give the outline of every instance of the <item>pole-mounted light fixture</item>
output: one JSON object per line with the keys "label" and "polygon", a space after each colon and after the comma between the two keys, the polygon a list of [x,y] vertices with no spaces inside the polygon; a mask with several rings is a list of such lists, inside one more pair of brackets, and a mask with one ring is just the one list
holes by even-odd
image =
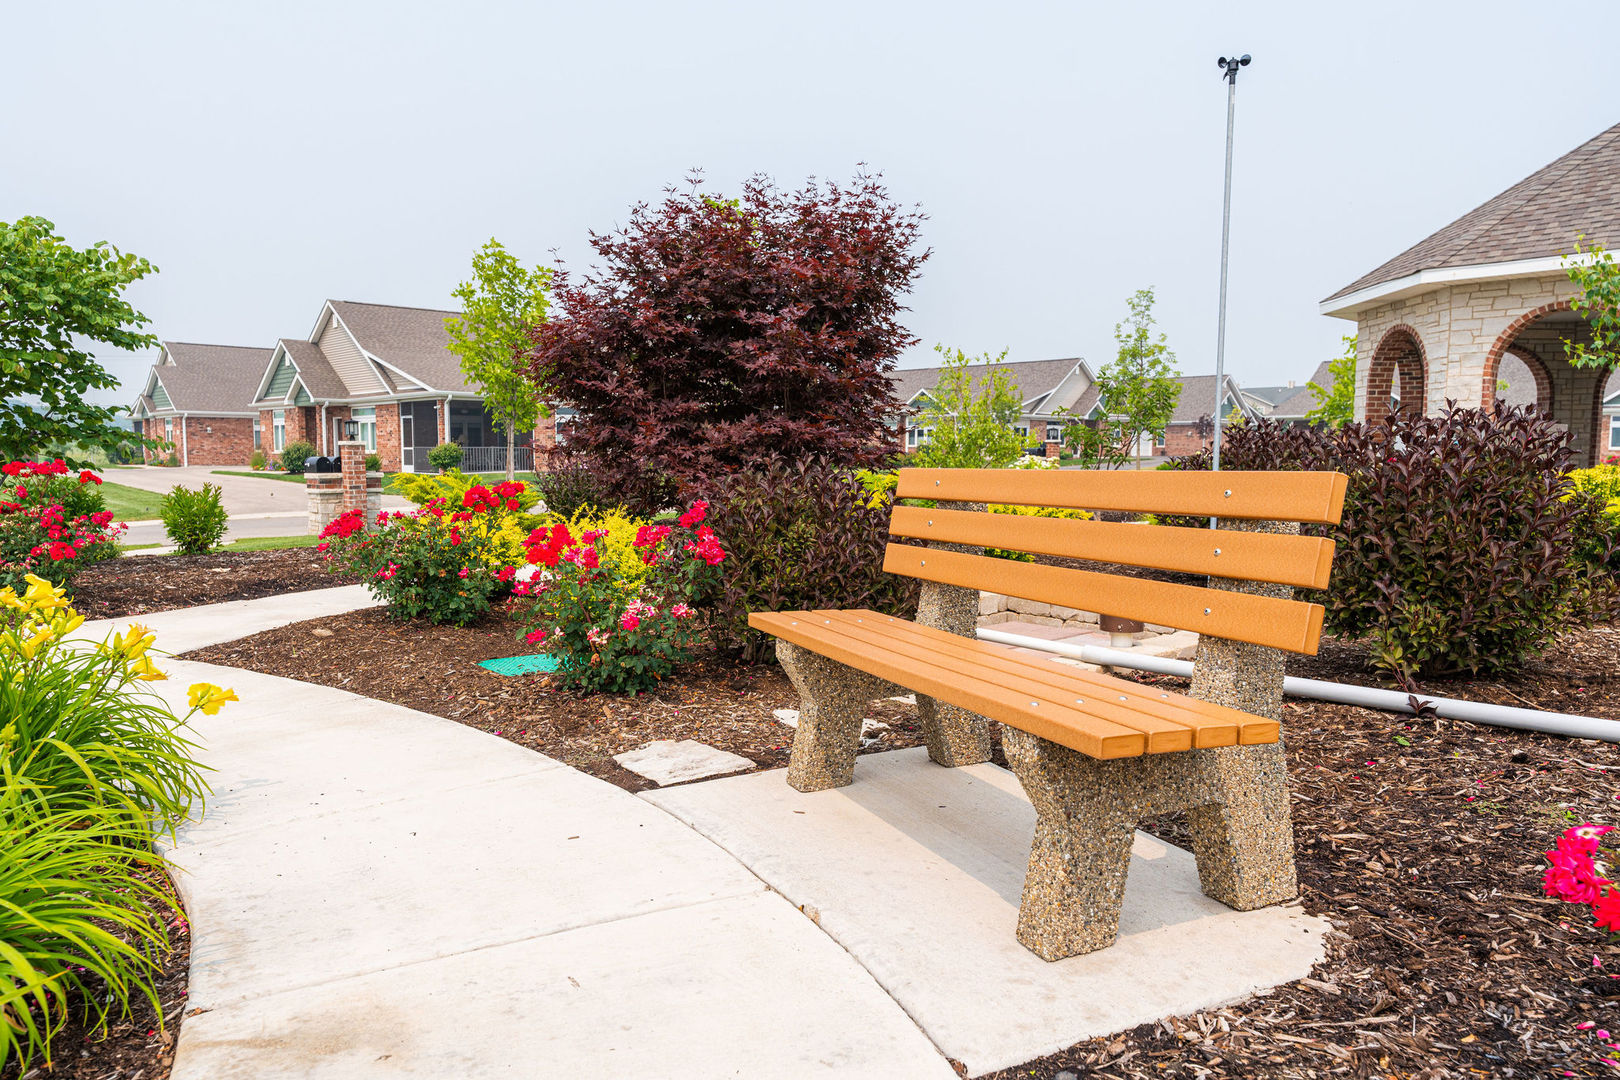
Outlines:
{"label": "pole-mounted light fixture", "polygon": [[1226,319],[1229,241],[1236,80],[1239,69],[1251,64],[1251,55],[1245,54],[1238,57],[1219,57],[1218,63],[1229,86],[1226,135],[1225,178],[1221,248],[1221,259],[1214,410],[1213,414],[1212,467],[1218,471],[1220,467],[1221,432],[1224,398],[1224,355]]}

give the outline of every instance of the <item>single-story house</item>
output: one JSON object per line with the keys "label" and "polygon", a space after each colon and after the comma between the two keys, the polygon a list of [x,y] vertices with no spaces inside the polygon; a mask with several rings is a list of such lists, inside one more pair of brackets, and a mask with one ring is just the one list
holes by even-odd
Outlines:
{"label": "single-story house", "polygon": [[1314,385],[1323,394],[1330,390],[1333,382],[1330,363],[1323,361],[1303,385],[1292,380],[1280,386],[1244,387],[1241,393],[1254,415],[1267,418],[1289,426],[1307,425],[1306,414],[1320,406],[1320,399]]}
{"label": "single-story house", "polygon": [[[1092,418],[1097,400],[1094,374],[1081,357],[1050,360],[1003,362],[998,367],[1007,374],[1022,400],[1017,426],[1021,434],[1032,435],[1045,444],[1047,457],[1059,457],[1064,421],[1069,417]],[[930,430],[916,422],[944,370],[943,366],[894,370],[890,375],[897,412],[896,428],[901,447],[909,452],[928,442]],[[981,373],[988,365],[976,365],[974,384],[977,390]]]}
{"label": "single-story house", "polygon": [[[507,441],[483,406],[480,390],[468,384],[450,345],[444,321],[460,312],[346,301],[326,301],[307,339],[280,339],[261,365],[256,385],[246,398],[257,417],[252,444],[270,456],[294,439],[312,443],[321,456],[334,453],[347,419],[359,423],[359,437],[379,456],[384,471],[429,472],[427,452],[445,440],[460,443],[465,451],[462,468],[468,471],[495,471],[505,467]],[[558,422],[567,423],[568,410],[559,410],[556,417],[542,419],[534,432],[519,433],[519,468],[532,468],[531,450],[554,446]]]}
{"label": "single-story house", "polygon": [[[1620,124],[1615,125],[1322,300],[1321,313],[1356,323],[1358,339],[1356,417],[1376,420],[1397,409],[1432,415],[1450,401],[1488,407],[1503,392],[1504,367],[1511,356],[1528,369],[1538,406],[1574,433],[1578,464],[1591,464],[1613,440],[1613,422],[1604,423],[1613,389],[1610,372],[1571,366],[1564,355],[1565,340],[1591,341],[1591,327],[1570,303],[1576,291],[1564,268],[1577,242],[1620,248]],[[1399,181],[1399,171],[1383,174]]]}
{"label": "single-story house", "polygon": [[1607,393],[1603,405],[1603,428],[1606,438],[1601,448],[1600,459],[1620,455],[1620,370],[1611,375],[1606,388]]}
{"label": "single-story house", "polygon": [[[131,408],[131,416],[143,436],[166,442],[180,465],[248,465],[255,445],[254,428],[256,415],[251,402],[270,349],[163,341],[158,362],[152,366],[139,397]],[[144,452],[145,461],[167,461],[169,452],[148,448]]]}
{"label": "single-story house", "polygon": [[[1164,438],[1152,446],[1154,456],[1177,457],[1195,453],[1212,445],[1215,404],[1216,376],[1179,376],[1182,389]],[[1249,402],[1235,380],[1229,375],[1223,377],[1222,412],[1223,424],[1239,416],[1253,420],[1262,414]]]}

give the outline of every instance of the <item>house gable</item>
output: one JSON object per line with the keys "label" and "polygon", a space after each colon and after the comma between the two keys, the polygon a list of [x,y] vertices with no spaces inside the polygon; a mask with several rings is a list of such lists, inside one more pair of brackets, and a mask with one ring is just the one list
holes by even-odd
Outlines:
{"label": "house gable", "polygon": [[284,399],[297,375],[297,367],[284,352],[280,352],[280,359],[273,371],[264,392],[260,395],[261,399]]}
{"label": "house gable", "polygon": [[385,384],[354,338],[328,304],[317,327],[317,332],[311,336],[330,363],[337,376],[354,396],[391,393],[390,387]]}
{"label": "house gable", "polygon": [[155,407],[159,409],[173,409],[172,402],[160,379],[153,378],[153,389],[151,394]]}

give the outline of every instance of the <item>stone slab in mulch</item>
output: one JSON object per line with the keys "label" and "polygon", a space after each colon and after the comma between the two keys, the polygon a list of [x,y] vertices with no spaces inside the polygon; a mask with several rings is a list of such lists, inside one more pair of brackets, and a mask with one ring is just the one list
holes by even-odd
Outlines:
{"label": "stone slab in mulch", "polygon": [[751,770],[756,764],[747,758],[721,750],[698,741],[688,740],[656,740],[635,750],[613,757],[620,766],[661,786],[666,786]]}
{"label": "stone slab in mulch", "polygon": [[1192,854],[1139,833],[1130,868],[1119,942],[1110,949],[1049,964],[1028,951],[1013,936],[1036,814],[1012,774],[989,763],[952,770],[934,766],[922,748],[861,757],[852,786],[810,794],[797,793],[776,771],[641,794],[718,843],[819,923],[869,971],[944,1052],[975,1075],[1020,1063],[1086,1039],[1249,997],[1254,991],[1306,977],[1325,954],[1323,939],[1331,924],[1289,905],[1238,913],[1202,895]]}

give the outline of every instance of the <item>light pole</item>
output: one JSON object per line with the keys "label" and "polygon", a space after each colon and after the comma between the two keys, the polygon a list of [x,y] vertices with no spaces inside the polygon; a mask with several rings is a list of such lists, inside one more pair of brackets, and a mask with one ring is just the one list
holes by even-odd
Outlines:
{"label": "light pole", "polygon": [[1220,465],[1222,408],[1224,395],[1224,359],[1231,192],[1236,79],[1239,69],[1252,63],[1250,55],[1245,54],[1240,57],[1221,57],[1218,61],[1229,87],[1226,133],[1225,175],[1222,234],[1214,414],[1214,428],[1212,446],[1212,468],[1218,472]]}

